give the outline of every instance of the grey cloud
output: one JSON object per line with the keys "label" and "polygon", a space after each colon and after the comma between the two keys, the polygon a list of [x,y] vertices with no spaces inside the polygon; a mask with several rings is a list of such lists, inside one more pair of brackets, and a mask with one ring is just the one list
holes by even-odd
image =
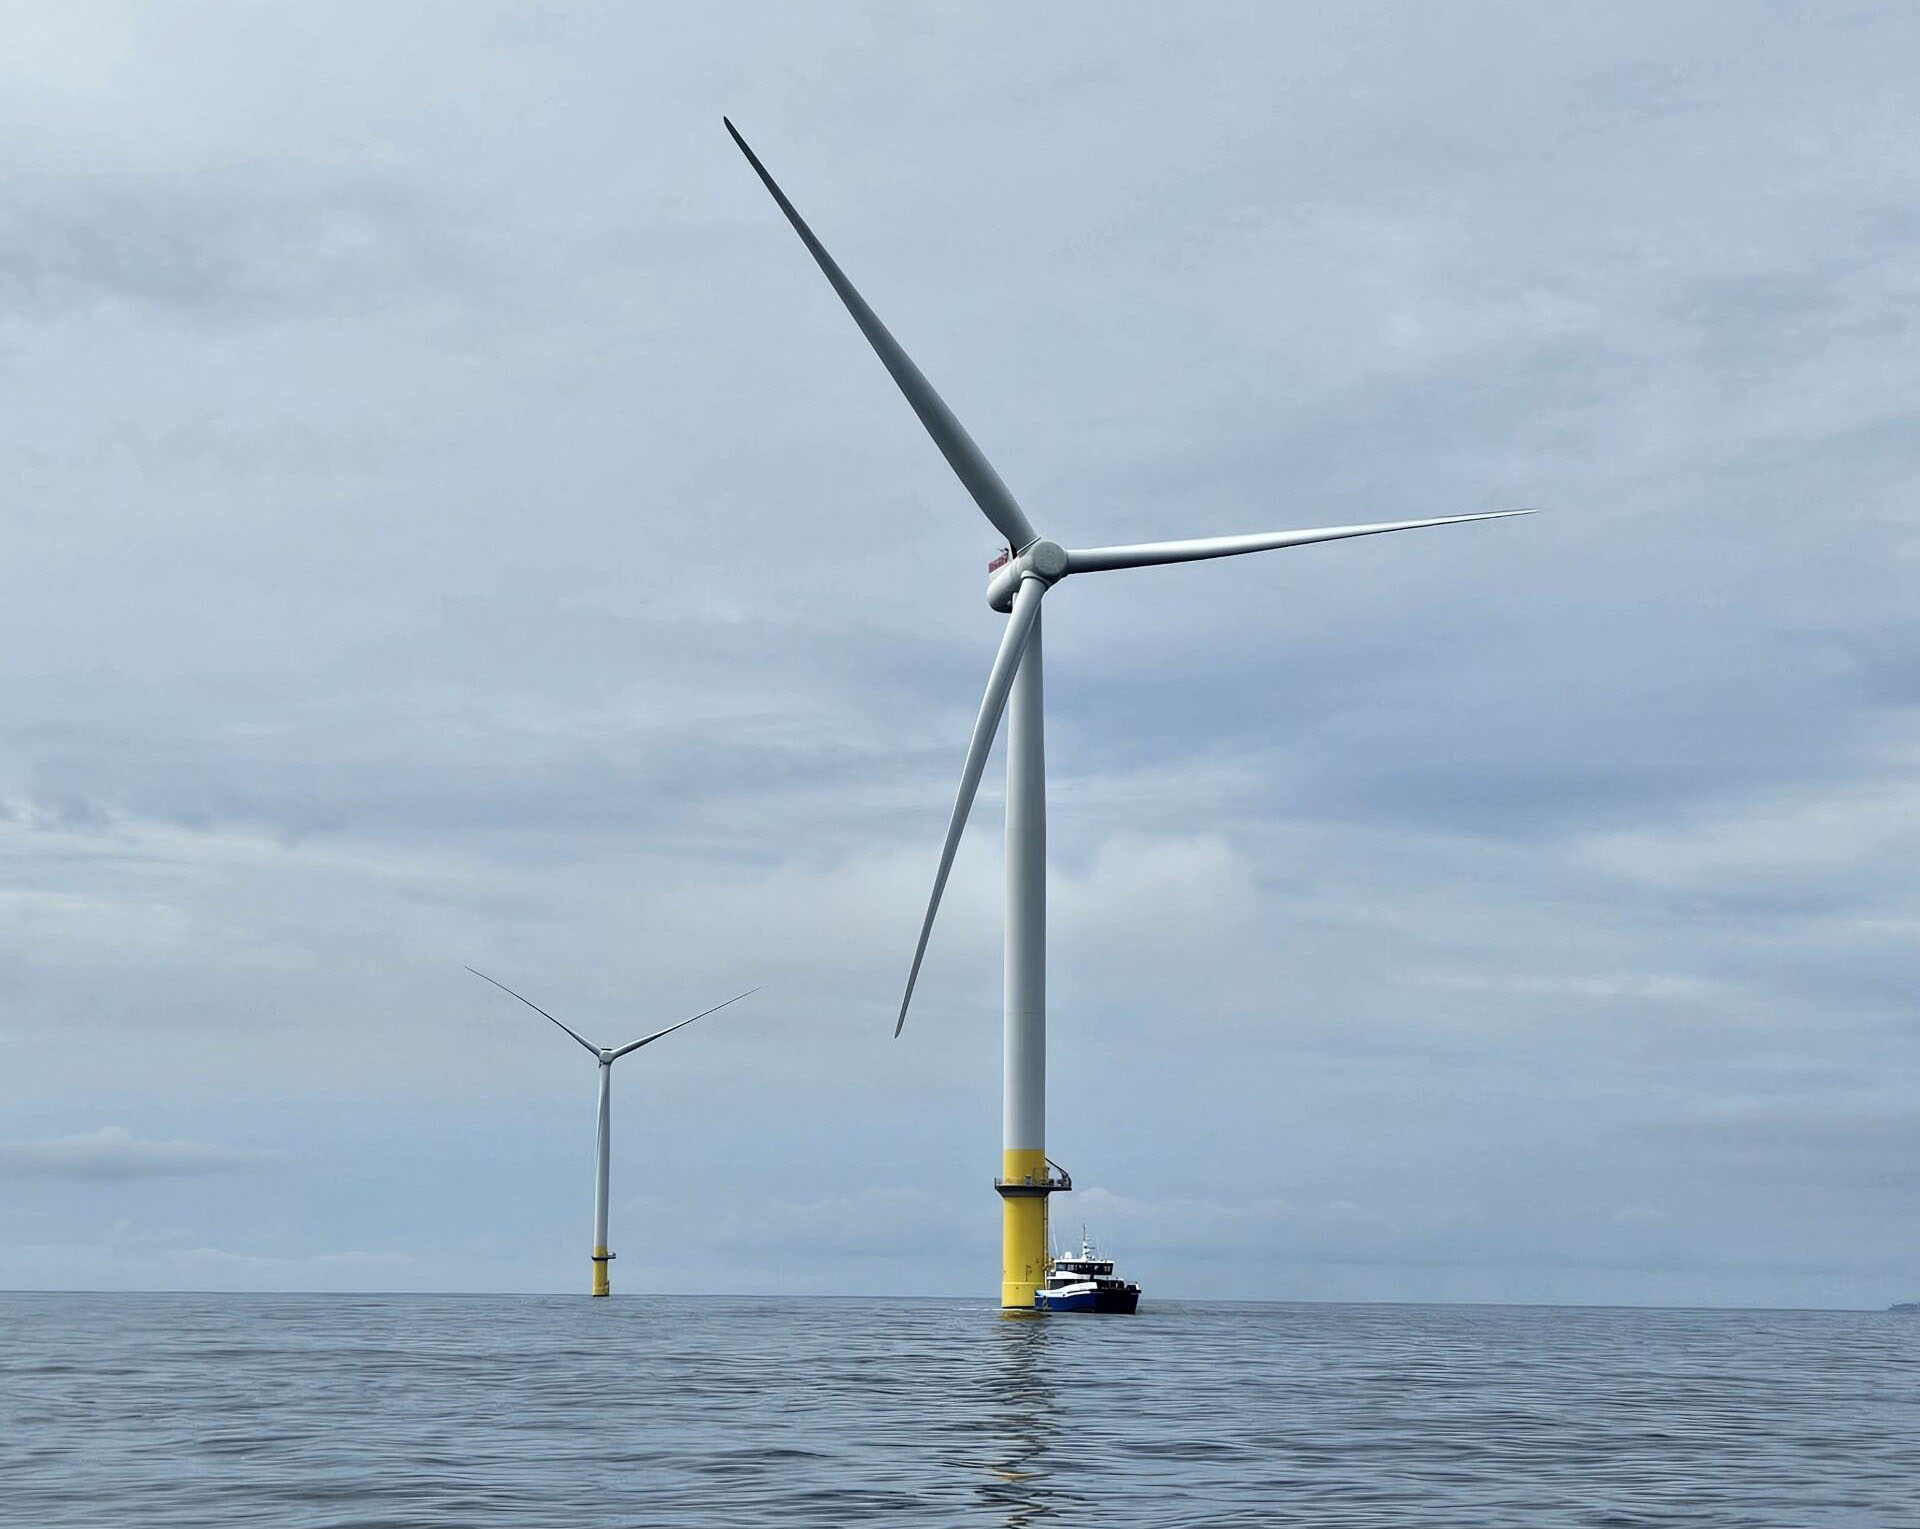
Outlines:
{"label": "grey cloud", "polygon": [[235,1148],[183,1140],[151,1140],[138,1138],[123,1127],[107,1126],[91,1133],[35,1140],[0,1143],[0,1176],[75,1180],[118,1180],[197,1176],[247,1171],[277,1164],[286,1158],[282,1152]]}
{"label": "grey cloud", "polygon": [[408,298],[463,292],[478,278],[476,255],[446,208],[436,208],[414,187],[375,179],[290,186],[281,178],[261,173],[210,186],[202,182],[102,184],[67,178],[35,186],[15,183],[6,222],[0,225],[0,302],[17,317],[46,322],[100,303],[132,303],[190,322],[234,324],[380,310]]}

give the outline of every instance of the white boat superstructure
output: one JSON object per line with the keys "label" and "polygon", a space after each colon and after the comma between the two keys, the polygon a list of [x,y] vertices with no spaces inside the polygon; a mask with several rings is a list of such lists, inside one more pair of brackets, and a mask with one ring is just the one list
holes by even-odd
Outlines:
{"label": "white boat superstructure", "polygon": [[1035,1293],[1034,1305],[1037,1310],[1131,1314],[1136,1310],[1141,1288],[1116,1276],[1112,1260],[1099,1256],[1084,1231],[1079,1255],[1063,1255],[1049,1259],[1045,1278]]}

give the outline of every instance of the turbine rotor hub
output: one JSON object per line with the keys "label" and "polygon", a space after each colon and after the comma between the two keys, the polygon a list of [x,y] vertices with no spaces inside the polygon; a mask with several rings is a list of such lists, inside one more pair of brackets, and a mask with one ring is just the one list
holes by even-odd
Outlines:
{"label": "turbine rotor hub", "polygon": [[1068,573],[1068,555],[1062,545],[1042,537],[1033,542],[992,571],[988,585],[988,603],[992,609],[1005,613],[1011,610],[1013,599],[1025,577],[1038,577],[1050,586]]}

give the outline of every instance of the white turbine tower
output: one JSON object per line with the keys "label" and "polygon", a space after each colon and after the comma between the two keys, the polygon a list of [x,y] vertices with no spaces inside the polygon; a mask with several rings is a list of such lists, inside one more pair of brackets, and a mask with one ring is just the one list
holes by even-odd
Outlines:
{"label": "white turbine tower", "polygon": [[613,1062],[760,990],[756,987],[678,1023],[617,1048],[598,1047],[536,1004],[475,968],[465,968],[542,1015],[597,1058],[598,1069],[597,1137],[594,1197],[594,1224],[592,1296],[603,1297],[610,1295],[609,1264],[614,1256],[608,1249],[609,1156],[610,1150],[610,1079]]}
{"label": "white turbine tower", "polygon": [[1040,536],[984,454],[835,262],[729,120],[725,125],[965,488],[1007,545],[989,569],[988,604],[1008,618],[970,740],[934,883],[905,987],[895,1034],[903,1025],[942,894],[1002,713],[1011,710],[1007,754],[1003,1062],[1003,1157],[996,1188],[1003,1201],[1002,1307],[1030,1309],[1048,1257],[1046,1196],[1071,1184],[1050,1174],[1044,1135],[1045,1069],[1046,843],[1040,605],[1045,594],[1067,576],[1194,561],[1411,529],[1530,514],[1520,509],[1412,520],[1071,550]]}

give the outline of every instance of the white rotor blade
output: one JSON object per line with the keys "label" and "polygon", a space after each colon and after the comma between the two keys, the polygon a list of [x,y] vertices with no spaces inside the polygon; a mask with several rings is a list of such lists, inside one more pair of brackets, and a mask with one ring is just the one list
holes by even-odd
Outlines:
{"label": "white rotor blade", "polygon": [[597,1057],[600,1049],[543,1009],[533,1003],[528,999],[483,973],[469,966],[467,970],[512,996],[550,1021]]}
{"label": "white rotor blade", "polygon": [[830,256],[730,120],[723,118],[726,128],[794,228],[947,461],[985,515],[1018,553],[1038,536],[999,475],[958,420]]}
{"label": "white rotor blade", "polygon": [[1067,551],[1068,573],[1098,572],[1216,558],[1398,531],[1503,518],[1536,513],[1528,508],[1426,519],[1117,546]]}
{"label": "white rotor blade", "polygon": [[1038,577],[1025,578],[1014,599],[1000,647],[996,655],[971,738],[936,877],[914,955],[896,1026],[896,1037],[900,1034],[951,867],[1016,673],[1047,585]]}
{"label": "white rotor blade", "polygon": [[616,1060],[704,1017],[720,1010],[760,990],[757,986],[696,1015],[614,1050],[611,1055]]}

